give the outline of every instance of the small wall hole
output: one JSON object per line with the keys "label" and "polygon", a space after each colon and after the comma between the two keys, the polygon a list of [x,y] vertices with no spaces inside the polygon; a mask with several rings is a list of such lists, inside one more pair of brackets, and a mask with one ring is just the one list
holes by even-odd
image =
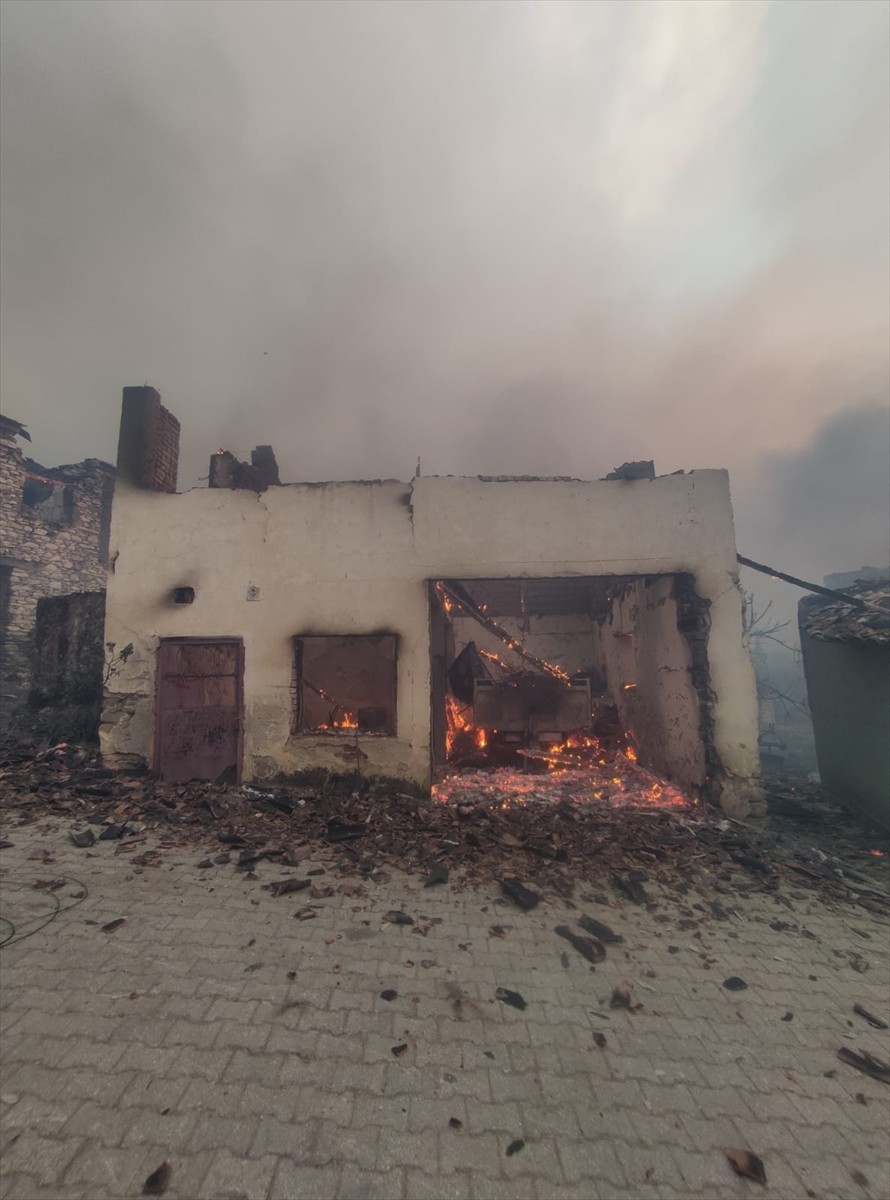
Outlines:
{"label": "small wall hole", "polygon": [[172,597],[174,604],[192,604],[195,599],[195,588],[188,586],[181,586],[173,589]]}

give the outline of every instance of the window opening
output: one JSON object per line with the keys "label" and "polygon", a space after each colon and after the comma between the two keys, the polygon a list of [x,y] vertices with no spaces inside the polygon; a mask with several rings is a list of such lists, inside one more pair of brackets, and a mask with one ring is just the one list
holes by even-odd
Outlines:
{"label": "window opening", "polygon": [[396,726],[396,636],[389,634],[370,635],[297,636],[294,640],[294,709],[293,732],[301,733],[394,735]]}

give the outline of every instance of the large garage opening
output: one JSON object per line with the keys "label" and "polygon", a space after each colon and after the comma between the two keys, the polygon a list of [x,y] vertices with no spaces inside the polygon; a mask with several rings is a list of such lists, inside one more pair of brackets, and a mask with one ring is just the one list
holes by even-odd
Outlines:
{"label": "large garage opening", "polygon": [[708,603],[697,596],[691,575],[665,575],[522,579],[440,579],[430,584],[432,663],[432,751],[436,796],[453,800],[465,789],[504,789],[541,795],[547,776],[556,794],[579,793],[606,802],[697,804],[706,790],[713,759],[707,650],[709,624]]}

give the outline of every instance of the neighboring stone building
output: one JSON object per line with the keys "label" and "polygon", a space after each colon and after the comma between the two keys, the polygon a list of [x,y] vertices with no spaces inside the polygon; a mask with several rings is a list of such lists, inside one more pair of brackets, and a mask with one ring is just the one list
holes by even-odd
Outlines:
{"label": "neighboring stone building", "polygon": [[[19,442],[31,438],[24,426],[6,416],[0,417],[0,626],[0,692],[4,722],[28,701],[32,689],[35,654],[34,639],[39,600],[49,597],[69,597],[67,604],[47,610],[41,659],[43,684],[36,701],[47,702],[47,680],[52,678],[56,668],[49,658],[53,652],[59,656],[60,678],[78,679],[77,693],[83,695],[84,675],[98,676],[100,688],[102,668],[101,615],[107,573],[109,533],[115,470],[110,464],[94,459],[50,469],[24,455]],[[77,629],[74,637],[58,624],[60,613]],[[76,698],[63,696],[55,685],[49,689],[57,702]],[[79,664],[76,670],[69,661],[76,648]]]}
{"label": "neighboring stone building", "polygon": [[708,470],[657,478],[618,475],[612,480],[419,477],[412,480],[280,484],[270,448],[258,447],[248,465],[221,451],[211,459],[210,486],[175,495],[179,425],[148,387],[124,389],[105,629],[106,640],[131,651],[107,683],[100,737],[108,766],[151,766],[167,779],[260,779],[311,768],[397,777],[423,784],[452,761],[455,705],[473,706],[480,745],[503,737],[509,745],[550,744],[574,730],[619,728],[631,739],[642,765],[739,817],[762,812],[757,749],[757,711],[752,668],[743,639],[742,607],[727,472]]}
{"label": "neighboring stone building", "polygon": [[[803,598],[799,605],[800,639],[822,784],[847,806],[862,813],[886,829],[890,829],[890,593],[890,579],[867,579],[847,586],[851,602],[816,595]],[[828,576],[833,587],[838,576]]]}

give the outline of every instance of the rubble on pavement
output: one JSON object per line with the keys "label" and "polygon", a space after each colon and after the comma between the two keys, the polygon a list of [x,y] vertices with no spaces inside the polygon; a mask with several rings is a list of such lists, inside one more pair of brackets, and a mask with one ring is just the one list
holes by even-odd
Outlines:
{"label": "rubble on pavement", "polygon": [[[889,858],[876,844],[881,838],[848,825],[840,812],[823,803],[812,822],[775,815],[771,829],[748,826],[692,804],[619,802],[574,795],[564,777],[528,777],[528,790],[518,793],[497,787],[497,772],[489,773],[485,788],[451,786],[447,800],[410,794],[394,782],[331,777],[262,789],[210,783],[169,784],[143,774],[113,772],[83,749],[62,746],[41,754],[6,754],[0,777],[7,836],[11,831],[10,816],[28,824],[53,816],[69,818],[75,825],[74,840],[88,855],[94,840],[113,838],[116,854],[130,854],[138,871],[159,865],[166,849],[198,845],[211,856],[201,861],[202,870],[236,869],[251,878],[260,864],[274,865],[278,878],[267,885],[273,896],[301,887],[280,878],[280,868],[323,862],[338,875],[381,881],[388,869],[400,869],[432,883],[449,878],[453,888],[498,883],[522,910],[550,896],[598,899],[596,889],[607,889],[650,908],[654,901],[644,885],[660,885],[683,897],[694,888],[710,899],[709,908],[693,904],[693,921],[729,918],[734,900],[752,892],[771,892],[781,905],[787,888],[817,890],[824,901],[852,901],[878,914],[890,911],[887,882]],[[807,795],[793,801],[805,809]]]}

